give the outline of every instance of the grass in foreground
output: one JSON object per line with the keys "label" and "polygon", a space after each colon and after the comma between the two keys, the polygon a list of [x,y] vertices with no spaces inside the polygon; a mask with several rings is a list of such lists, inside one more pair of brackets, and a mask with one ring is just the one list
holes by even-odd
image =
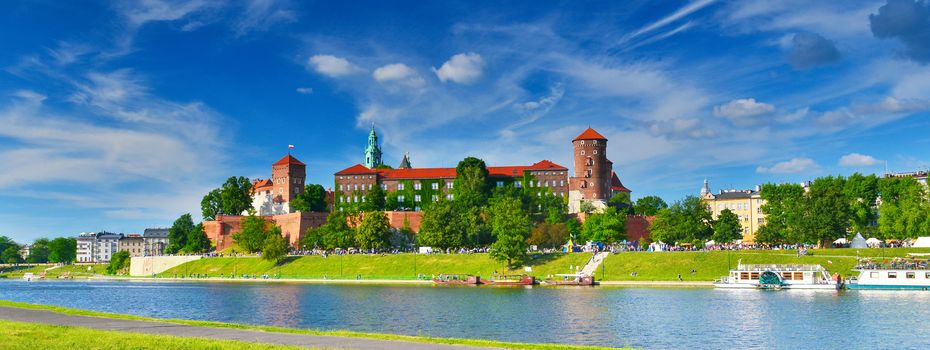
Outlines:
{"label": "grass in foreground", "polygon": [[[736,267],[740,260],[745,264],[819,264],[832,273],[837,272],[844,276],[856,275],[851,269],[857,264],[857,255],[863,257],[904,257],[910,252],[930,252],[930,249],[910,248],[865,249],[822,249],[810,250],[807,256],[797,257],[794,250],[711,251],[707,252],[626,252],[618,254],[612,254],[603,262],[603,272],[600,268],[595,277],[608,281],[676,281],[679,273],[684,281],[712,281],[728,274],[729,270]],[[637,273],[636,277],[630,276],[633,271]],[[693,268],[696,273],[690,273]]]}
{"label": "grass in foreground", "polygon": [[[404,341],[439,344],[452,344],[517,349],[568,350],[584,350],[609,349],[604,347],[549,344],[513,343],[488,340],[448,338],[441,338],[387,334],[369,333],[346,331],[327,331],[308,329],[296,329],[267,326],[257,326],[209,321],[204,321],[169,319],[162,319],[130,315],[109,313],[47,305],[31,304],[4,300],[0,300],[0,306],[3,306],[52,311],[64,314],[133,320],[164,322],[197,326],[240,329],[259,330],[269,332],[314,335],[336,336],[388,340]],[[137,348],[132,346],[120,347],[113,346],[114,349],[129,348]],[[29,346],[30,350],[36,346]],[[4,334],[0,329],[0,335]],[[78,350],[85,347],[77,347]],[[165,347],[154,347],[160,349]]]}
{"label": "grass in foreground", "polygon": [[278,350],[303,349],[298,347],[261,344],[236,341],[157,335],[153,335],[113,331],[104,331],[80,327],[62,326],[6,321],[0,320],[0,337],[3,349],[20,350],[47,349],[54,350],[91,349],[148,349],[157,350],[208,349],[220,350],[231,349],[268,350]]}
{"label": "grass in foreground", "polygon": [[[378,255],[355,254],[351,255],[331,255],[325,258],[318,256],[293,257],[278,266],[258,258],[250,257],[241,257],[207,258],[186,263],[159,274],[162,277],[172,277],[176,275],[203,274],[213,277],[248,274],[263,275],[279,275],[283,278],[314,279],[326,277],[332,279],[354,279],[360,275],[362,279],[383,279],[390,280],[413,279],[419,274],[428,277],[440,274],[470,274],[488,277],[496,272],[501,273],[507,271],[503,265],[494,261],[486,254],[433,254],[429,255],[399,254]],[[590,253],[557,254],[539,255],[527,263],[533,269],[532,274],[539,276],[558,273],[568,273],[570,266],[584,265],[591,257]],[[523,273],[523,268],[517,268],[511,273]]]}

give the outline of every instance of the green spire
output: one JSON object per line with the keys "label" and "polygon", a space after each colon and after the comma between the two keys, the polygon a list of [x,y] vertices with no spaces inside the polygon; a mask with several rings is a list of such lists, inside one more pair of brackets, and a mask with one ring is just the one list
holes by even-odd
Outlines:
{"label": "green spire", "polygon": [[368,144],[365,150],[365,166],[369,168],[375,168],[383,164],[381,159],[382,155],[381,149],[378,144],[378,137],[376,132],[374,128],[374,124],[372,123],[371,129],[368,140]]}

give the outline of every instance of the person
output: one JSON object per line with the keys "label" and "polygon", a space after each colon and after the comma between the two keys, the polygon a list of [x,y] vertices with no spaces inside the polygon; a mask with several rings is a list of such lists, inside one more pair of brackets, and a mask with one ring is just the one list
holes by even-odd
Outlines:
{"label": "person", "polygon": [[682,278],[681,274],[680,275],[679,273],[677,277],[679,281],[683,281]]}

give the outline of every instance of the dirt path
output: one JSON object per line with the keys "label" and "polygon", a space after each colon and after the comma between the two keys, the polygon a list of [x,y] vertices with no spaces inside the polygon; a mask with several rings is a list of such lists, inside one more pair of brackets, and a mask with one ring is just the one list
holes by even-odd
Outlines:
{"label": "dirt path", "polygon": [[360,338],[267,332],[255,330],[194,326],[163,322],[128,320],[98,317],[68,315],[51,311],[27,309],[0,306],[0,319],[12,321],[67,326],[75,326],[103,330],[150,334],[242,341],[260,343],[298,346],[312,348],[341,349],[407,349],[416,350],[439,349],[461,350],[466,349],[488,349],[479,347],[370,339]]}

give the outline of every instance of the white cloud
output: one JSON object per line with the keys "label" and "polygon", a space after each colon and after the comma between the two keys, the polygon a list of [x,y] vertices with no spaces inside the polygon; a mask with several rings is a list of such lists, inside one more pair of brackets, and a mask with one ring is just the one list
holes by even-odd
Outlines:
{"label": "white cloud", "polygon": [[663,27],[693,13],[715,2],[717,0],[695,0],[669,15],[647,25],[642,27],[627,37],[628,40]]}
{"label": "white cloud", "polygon": [[767,103],[759,102],[752,98],[740,99],[733,100],[723,105],[715,106],[713,112],[715,116],[725,118],[729,120],[737,126],[752,126],[761,124],[767,121],[767,117],[771,115],[775,110],[775,106]]}
{"label": "white cloud", "polygon": [[649,131],[656,136],[662,136],[670,139],[681,138],[690,138],[694,139],[703,138],[708,138],[716,136],[715,132],[705,127],[702,123],[700,119],[694,118],[679,118],[649,122],[648,125]]}
{"label": "white cloud", "polygon": [[402,63],[395,63],[376,68],[372,75],[375,80],[381,83],[397,83],[411,87],[417,88],[425,85],[425,80],[412,68]]}
{"label": "white cloud", "polygon": [[757,172],[760,173],[783,174],[790,174],[809,173],[820,168],[815,161],[809,158],[800,157],[798,158],[794,158],[788,161],[778,163],[770,167],[761,166],[757,167]]}
{"label": "white cloud", "polygon": [[878,165],[882,162],[872,156],[856,153],[852,153],[843,156],[840,158],[839,163],[840,166],[849,167],[868,167]]}
{"label": "white cloud", "polygon": [[246,5],[241,15],[232,26],[237,37],[256,31],[264,31],[276,24],[293,22],[297,20],[297,15],[295,11],[290,8],[289,1],[281,0],[249,0]]}
{"label": "white cloud", "polygon": [[311,94],[313,93],[313,89],[309,87],[298,87],[297,89],[296,87],[296,92],[302,94]]}
{"label": "white cloud", "polygon": [[315,55],[308,59],[308,65],[318,73],[331,77],[340,77],[355,74],[361,72],[362,69],[354,65],[347,60],[343,58],[331,55]]}
{"label": "white cloud", "polygon": [[478,80],[482,75],[482,71],[484,66],[484,62],[481,56],[476,53],[461,53],[454,56],[444,63],[438,70],[434,68],[435,75],[443,82],[450,81],[462,84],[469,84]]}

